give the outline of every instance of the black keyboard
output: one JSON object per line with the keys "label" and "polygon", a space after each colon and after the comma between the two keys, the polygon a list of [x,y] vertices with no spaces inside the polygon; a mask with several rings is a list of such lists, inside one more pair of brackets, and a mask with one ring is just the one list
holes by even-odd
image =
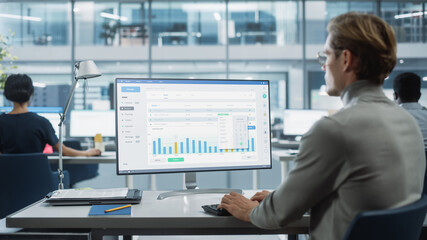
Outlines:
{"label": "black keyboard", "polygon": [[231,216],[231,214],[226,210],[222,208],[218,209],[217,206],[220,204],[212,204],[210,205],[203,205],[202,208],[203,208],[205,212],[220,216]]}

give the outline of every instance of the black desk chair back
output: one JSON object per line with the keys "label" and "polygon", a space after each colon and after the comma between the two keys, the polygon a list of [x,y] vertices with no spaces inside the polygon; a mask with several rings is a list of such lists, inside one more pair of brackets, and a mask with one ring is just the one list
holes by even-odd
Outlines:
{"label": "black desk chair back", "polygon": [[363,212],[357,215],[350,224],[350,225],[343,240],[404,240],[418,240],[420,236],[422,227],[427,211],[427,196],[423,195],[421,199],[418,201],[409,205],[394,209],[373,211]]}
{"label": "black desk chair back", "polygon": [[[90,179],[95,177],[98,176],[98,172],[99,164],[63,164],[63,169],[68,171],[70,175],[70,187],[74,186],[76,183],[81,181]],[[65,145],[74,149],[79,150],[83,150],[79,141],[64,141],[64,145]],[[52,163],[50,168],[54,171],[57,171],[58,167],[58,163]]]}
{"label": "black desk chair back", "polygon": [[[57,172],[52,172],[46,155],[41,153],[29,153],[27,154],[0,154],[0,187],[1,191],[0,204],[0,219],[45,197],[47,193],[58,189],[58,185],[59,181]],[[64,172],[65,176],[63,183],[66,188],[69,184],[69,177],[68,172]]]}
{"label": "black desk chair back", "polygon": [[[427,195],[427,166],[426,168],[424,179],[423,194]],[[427,158],[427,151],[425,152],[426,156],[426,160]],[[425,164],[427,165],[427,163]]]}

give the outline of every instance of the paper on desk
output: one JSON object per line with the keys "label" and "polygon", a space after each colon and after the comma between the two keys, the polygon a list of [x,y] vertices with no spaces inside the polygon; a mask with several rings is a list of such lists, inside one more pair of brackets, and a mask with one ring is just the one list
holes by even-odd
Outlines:
{"label": "paper on desk", "polygon": [[99,198],[122,198],[126,197],[128,192],[128,188],[113,188],[109,189],[101,189],[81,190],[73,189],[59,190],[55,191],[50,198],[53,199],[68,199]]}

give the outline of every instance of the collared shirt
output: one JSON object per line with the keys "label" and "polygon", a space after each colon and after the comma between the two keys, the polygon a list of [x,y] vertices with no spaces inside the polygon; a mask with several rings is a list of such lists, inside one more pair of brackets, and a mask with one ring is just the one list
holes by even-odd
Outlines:
{"label": "collared shirt", "polygon": [[426,108],[419,103],[417,102],[410,102],[408,103],[403,103],[399,105],[403,107],[403,108],[407,110],[417,121],[423,136],[424,142],[425,150],[427,150],[427,108]]}
{"label": "collared shirt", "polygon": [[340,240],[344,235],[350,222],[359,213],[363,211],[401,207],[420,199],[424,180],[425,157],[421,134],[414,118],[407,112],[385,96],[380,86],[373,85],[367,81],[359,80],[344,88],[341,98],[345,106],[333,115],[319,120],[301,140],[300,150],[296,160],[296,167],[290,173],[286,181],[264,199],[259,206],[253,209],[250,215],[251,222],[258,227],[270,229],[280,228],[302,217],[305,212],[311,208],[310,236],[311,240]]}

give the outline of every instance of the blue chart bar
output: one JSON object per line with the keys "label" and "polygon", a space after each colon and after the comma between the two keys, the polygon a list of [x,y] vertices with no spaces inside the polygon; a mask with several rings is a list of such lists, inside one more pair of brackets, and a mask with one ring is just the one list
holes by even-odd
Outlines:
{"label": "blue chart bar", "polygon": [[206,153],[222,153],[245,152],[255,152],[255,140],[252,136],[248,141],[248,147],[243,149],[242,148],[226,149],[220,149],[215,143],[211,144],[206,140],[201,139],[201,140],[196,139],[184,138],[180,141],[175,141],[171,143],[170,142],[160,138],[152,141],[153,147],[152,145],[152,150],[153,154],[192,154],[199,153],[197,154]]}
{"label": "blue chart bar", "polygon": [[195,153],[195,140],[192,140],[192,153]]}

